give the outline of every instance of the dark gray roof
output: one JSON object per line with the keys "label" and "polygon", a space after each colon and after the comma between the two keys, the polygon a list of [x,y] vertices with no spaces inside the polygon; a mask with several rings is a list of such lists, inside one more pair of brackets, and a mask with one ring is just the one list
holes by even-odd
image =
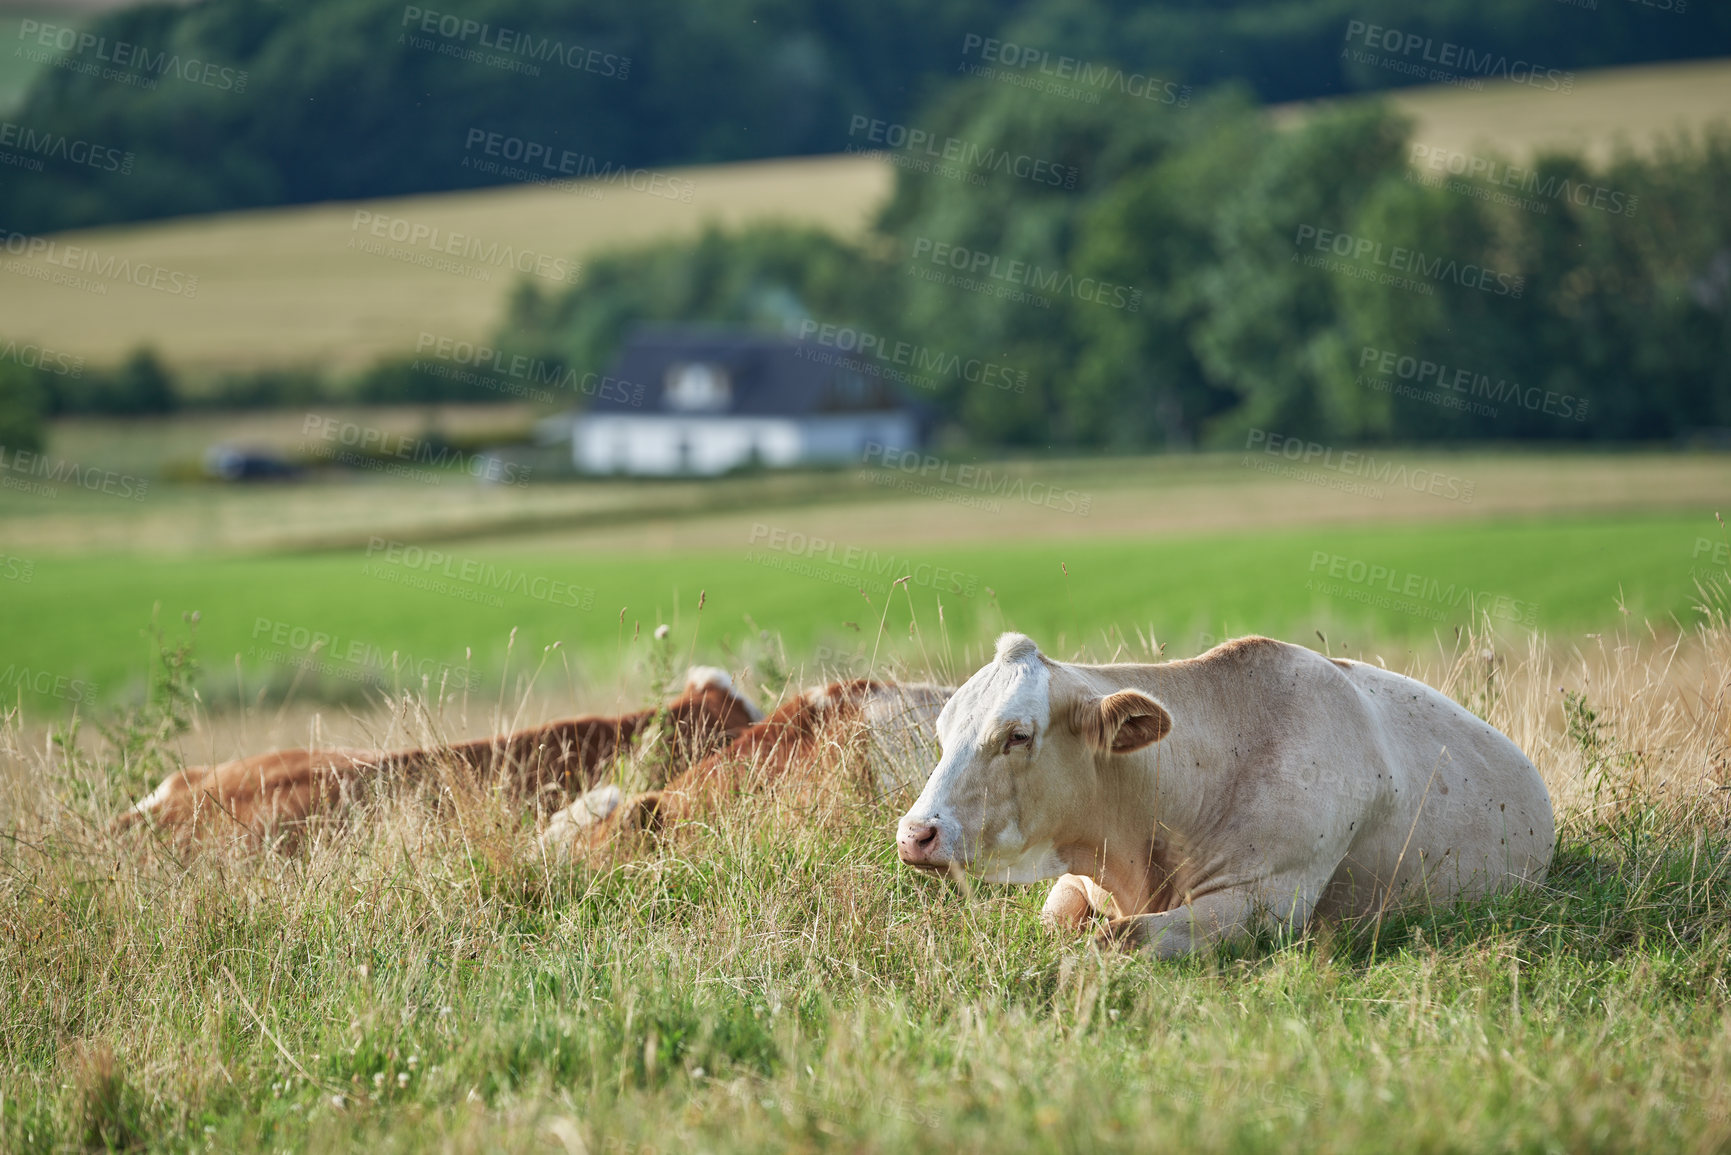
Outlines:
{"label": "dark gray roof", "polygon": [[726,371],[732,393],[725,407],[695,412],[742,416],[789,416],[896,411],[914,408],[885,377],[835,365],[851,356],[830,346],[788,337],[730,329],[681,326],[646,326],[631,332],[608,374],[643,389],[640,404],[632,405],[631,389],[617,397],[611,390],[593,400],[589,412],[652,414],[690,411],[671,406],[665,396],[671,368],[684,364],[712,365]]}

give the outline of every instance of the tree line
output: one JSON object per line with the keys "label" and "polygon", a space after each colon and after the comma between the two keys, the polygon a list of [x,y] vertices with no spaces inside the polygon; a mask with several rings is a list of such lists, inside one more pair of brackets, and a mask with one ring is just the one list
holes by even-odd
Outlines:
{"label": "tree line", "polygon": [[[13,120],[54,162],[0,183],[0,224],[34,229],[262,204],[462,187],[501,179],[463,161],[495,138],[616,168],[858,148],[896,165],[894,193],[862,240],[775,225],[625,249],[590,260],[576,287],[518,287],[494,346],[581,374],[604,371],[631,326],[652,321],[709,321],[805,336],[931,406],[947,438],[972,444],[1120,448],[1238,445],[1255,436],[1359,441],[1712,439],[1731,424],[1727,364],[1731,143],[1712,133],[1594,166],[1566,153],[1523,159],[1445,151],[1377,104],[1355,103],[1276,129],[1262,102],[1409,82],[1408,64],[1447,61],[1465,83],[1481,72],[1554,100],[1579,66],[1687,55],[1731,44],[1731,9],[1612,4],[1590,13],[1532,0],[1497,6],[1393,0],[1251,0],[1206,6],[1036,0],[1002,9],[972,0],[874,4],[739,0],[675,12],[664,0],[559,5],[547,0],[476,0],[461,11],[372,0],[316,0],[301,6],[208,0],[114,12],[86,30],[100,47],[68,50],[119,61],[154,84],[133,87],[75,68],[49,67]],[[30,444],[45,413],[159,412],[194,399],[146,352],[115,368],[74,372],[0,351],[0,444]],[[346,382],[276,370],[232,376],[199,393],[205,405],[501,399],[485,374],[399,357]]]}
{"label": "tree line", "polygon": [[1710,133],[1596,167],[1565,153],[1523,161],[1444,150],[1413,139],[1410,126],[1376,103],[1320,113],[1298,128],[1275,129],[1248,95],[1226,91],[1125,116],[1120,105],[1079,103],[985,81],[954,86],[925,120],[941,138],[971,142],[978,156],[1037,158],[1076,177],[1058,185],[986,167],[945,173],[904,166],[872,233],[853,243],[809,229],[769,226],[623,250],[593,261],[577,287],[519,290],[498,343],[556,363],[604,366],[634,324],[698,320],[788,333],[833,346],[840,363],[894,382],[936,408],[954,438],[980,444],[1105,447],[1240,446],[1255,435],[1349,441],[1532,439],[1567,441],[1719,438],[1731,426],[1731,220],[1720,190],[1731,186],[1731,136]]}
{"label": "tree line", "polygon": [[1526,0],[1222,0],[1207,4],[1098,0],[711,0],[698,6],[673,0],[326,0],[205,0],[121,8],[76,29],[42,13],[26,15],[9,53],[45,63],[20,109],[0,118],[0,148],[21,158],[0,182],[0,227],[27,233],[240,208],[479,187],[516,179],[483,147],[488,140],[512,141],[518,154],[569,159],[576,176],[696,163],[835,152],[860,143],[859,121],[908,125],[956,80],[980,76],[1078,89],[1082,98],[1153,91],[1156,100],[1236,82],[1267,103],[1426,83],[1431,62],[1447,59],[1464,80],[1537,77],[1548,85],[1570,69],[1731,53],[1731,8],[1694,0],[1606,0],[1591,9]]}

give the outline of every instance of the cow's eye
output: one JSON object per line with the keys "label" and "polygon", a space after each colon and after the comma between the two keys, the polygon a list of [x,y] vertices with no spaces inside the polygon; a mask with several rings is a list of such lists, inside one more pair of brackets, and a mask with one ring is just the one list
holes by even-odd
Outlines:
{"label": "cow's eye", "polygon": [[1032,733],[1018,730],[1012,732],[1007,736],[1004,748],[1006,752],[1018,747],[1030,745],[1032,740]]}

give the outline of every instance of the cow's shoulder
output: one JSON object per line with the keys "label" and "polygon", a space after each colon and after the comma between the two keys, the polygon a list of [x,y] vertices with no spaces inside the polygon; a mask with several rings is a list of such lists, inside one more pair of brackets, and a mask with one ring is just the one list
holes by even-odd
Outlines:
{"label": "cow's shoulder", "polygon": [[1284,733],[1307,728],[1300,717],[1337,717],[1340,711],[1357,712],[1365,707],[1362,663],[1334,659],[1303,646],[1257,635],[1228,641],[1194,658],[1169,664],[1182,667],[1182,677],[1193,684],[1209,687],[1214,697],[1232,702],[1233,717],[1243,717],[1248,694],[1253,695],[1259,711]]}
{"label": "cow's shoulder", "polygon": [[1223,642],[1190,661],[1226,669],[1239,668],[1245,669],[1306,667],[1330,661],[1306,647],[1263,636],[1252,635]]}
{"label": "cow's shoulder", "polygon": [[1225,641],[1212,648],[1207,654],[1224,659],[1243,659],[1271,652],[1278,652],[1293,648],[1291,644],[1261,635],[1251,635]]}

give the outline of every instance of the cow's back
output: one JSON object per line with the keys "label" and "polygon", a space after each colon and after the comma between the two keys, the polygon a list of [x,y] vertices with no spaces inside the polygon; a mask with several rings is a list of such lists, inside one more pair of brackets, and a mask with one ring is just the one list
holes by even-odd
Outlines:
{"label": "cow's back", "polygon": [[1342,804],[1361,811],[1365,818],[1318,909],[1325,913],[1358,914],[1395,902],[1475,897],[1545,876],[1554,844],[1553,814],[1548,792],[1534,765],[1511,739],[1442,693],[1421,682],[1366,663],[1335,661],[1363,710],[1370,757],[1343,759]]}

